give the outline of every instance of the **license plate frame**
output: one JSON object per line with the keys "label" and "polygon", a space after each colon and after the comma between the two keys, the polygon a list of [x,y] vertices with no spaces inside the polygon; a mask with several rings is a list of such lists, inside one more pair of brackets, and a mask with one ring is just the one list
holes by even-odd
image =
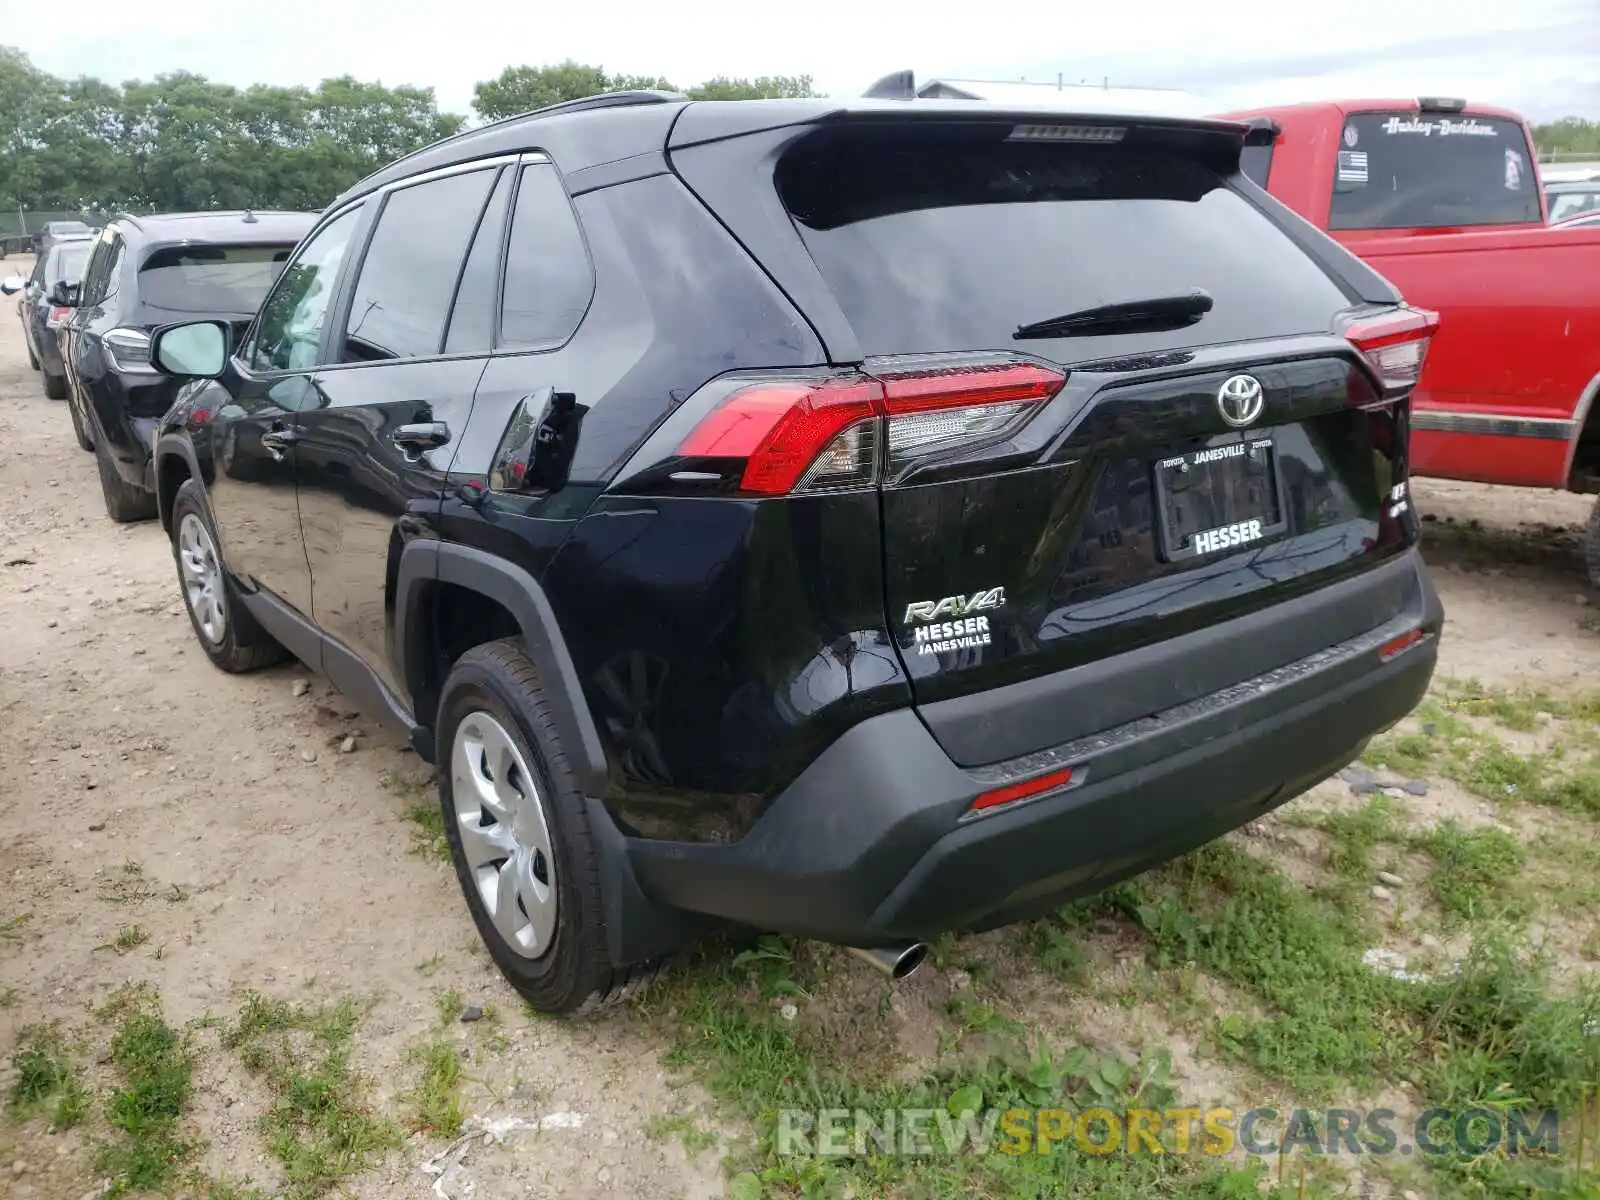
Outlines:
{"label": "license plate frame", "polygon": [[[1195,449],[1154,460],[1150,466],[1161,556],[1167,562],[1217,558],[1231,552],[1257,547],[1288,528],[1288,508],[1277,444],[1272,435],[1249,438],[1230,436],[1214,439]],[[1221,515],[1190,530],[1174,519],[1174,479],[1202,469],[1204,482],[1212,490],[1230,473],[1247,469],[1247,464],[1261,468],[1256,475],[1264,475],[1265,495],[1252,496],[1253,503],[1241,501],[1239,496],[1207,496],[1204,501]],[[1234,530],[1251,522],[1259,522],[1259,530],[1239,530],[1249,535],[1247,540],[1229,540],[1213,548],[1202,549],[1196,542],[1202,534]],[[1250,483],[1249,479],[1235,479],[1220,485],[1234,490]]]}

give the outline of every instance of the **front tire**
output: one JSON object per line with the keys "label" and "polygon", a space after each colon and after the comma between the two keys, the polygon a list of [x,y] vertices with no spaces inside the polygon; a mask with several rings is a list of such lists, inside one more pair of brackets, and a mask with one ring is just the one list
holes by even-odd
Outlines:
{"label": "front tire", "polygon": [[244,673],[288,659],[288,652],[262,629],[240,601],[217,551],[215,532],[200,485],[191,479],[182,484],[174,497],[172,513],[172,545],[184,602],[200,646],[215,666],[228,673]]}
{"label": "front tire", "polygon": [[109,518],[119,523],[130,523],[153,519],[157,514],[157,501],[154,494],[129,484],[122,479],[108,455],[102,450],[96,449],[96,460],[105,508]]}
{"label": "front tire", "polygon": [[455,663],[444,685],[437,727],[441,755],[439,789],[446,836],[470,913],[497,968],[534,1008],[552,1014],[578,1014],[619,1000],[639,990],[654,974],[653,962],[617,970],[609,961],[597,849],[589,827],[586,804],[567,766],[536,669],[516,638],[474,646]]}

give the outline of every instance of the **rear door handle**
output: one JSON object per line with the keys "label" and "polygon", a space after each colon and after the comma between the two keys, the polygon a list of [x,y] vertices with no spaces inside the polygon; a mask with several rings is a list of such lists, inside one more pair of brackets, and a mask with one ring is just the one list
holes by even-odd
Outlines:
{"label": "rear door handle", "polygon": [[446,422],[421,422],[398,426],[391,435],[391,440],[405,451],[407,457],[414,460],[423,453],[448,443],[452,436]]}

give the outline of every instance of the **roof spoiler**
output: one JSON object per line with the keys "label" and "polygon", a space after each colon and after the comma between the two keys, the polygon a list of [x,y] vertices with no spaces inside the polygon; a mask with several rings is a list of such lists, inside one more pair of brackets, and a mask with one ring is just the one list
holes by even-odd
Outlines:
{"label": "roof spoiler", "polygon": [[1272,146],[1282,131],[1281,124],[1271,117],[1257,116],[1248,118],[1241,122],[1246,128],[1244,144],[1248,146]]}
{"label": "roof spoiler", "polygon": [[914,100],[917,95],[914,74],[912,70],[902,70],[882,77],[868,88],[863,94],[863,98]]}

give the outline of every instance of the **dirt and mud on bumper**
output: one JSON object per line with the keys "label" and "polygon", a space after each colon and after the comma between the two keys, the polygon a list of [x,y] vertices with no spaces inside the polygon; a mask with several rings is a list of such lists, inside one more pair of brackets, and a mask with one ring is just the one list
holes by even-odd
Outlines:
{"label": "dirt and mud on bumper", "polygon": [[[1297,796],[1356,757],[1369,738],[1403,718],[1423,697],[1434,669],[1444,610],[1415,551],[1381,570],[1409,575],[1401,609],[1357,636],[1209,695],[1008,763],[966,769],[954,764],[911,709],[864,721],[837,741],[774,801],[749,834],[733,845],[704,845],[615,837],[627,889],[657,905],[782,932],[851,944],[929,938],[951,929],[981,929],[1036,915],[1193,849]],[[1008,778],[1031,778],[1069,765],[1075,774],[1072,788],[963,821],[974,799]],[[1395,653],[1414,629],[1423,636]],[[628,929],[616,929],[620,942],[631,942]]]}

